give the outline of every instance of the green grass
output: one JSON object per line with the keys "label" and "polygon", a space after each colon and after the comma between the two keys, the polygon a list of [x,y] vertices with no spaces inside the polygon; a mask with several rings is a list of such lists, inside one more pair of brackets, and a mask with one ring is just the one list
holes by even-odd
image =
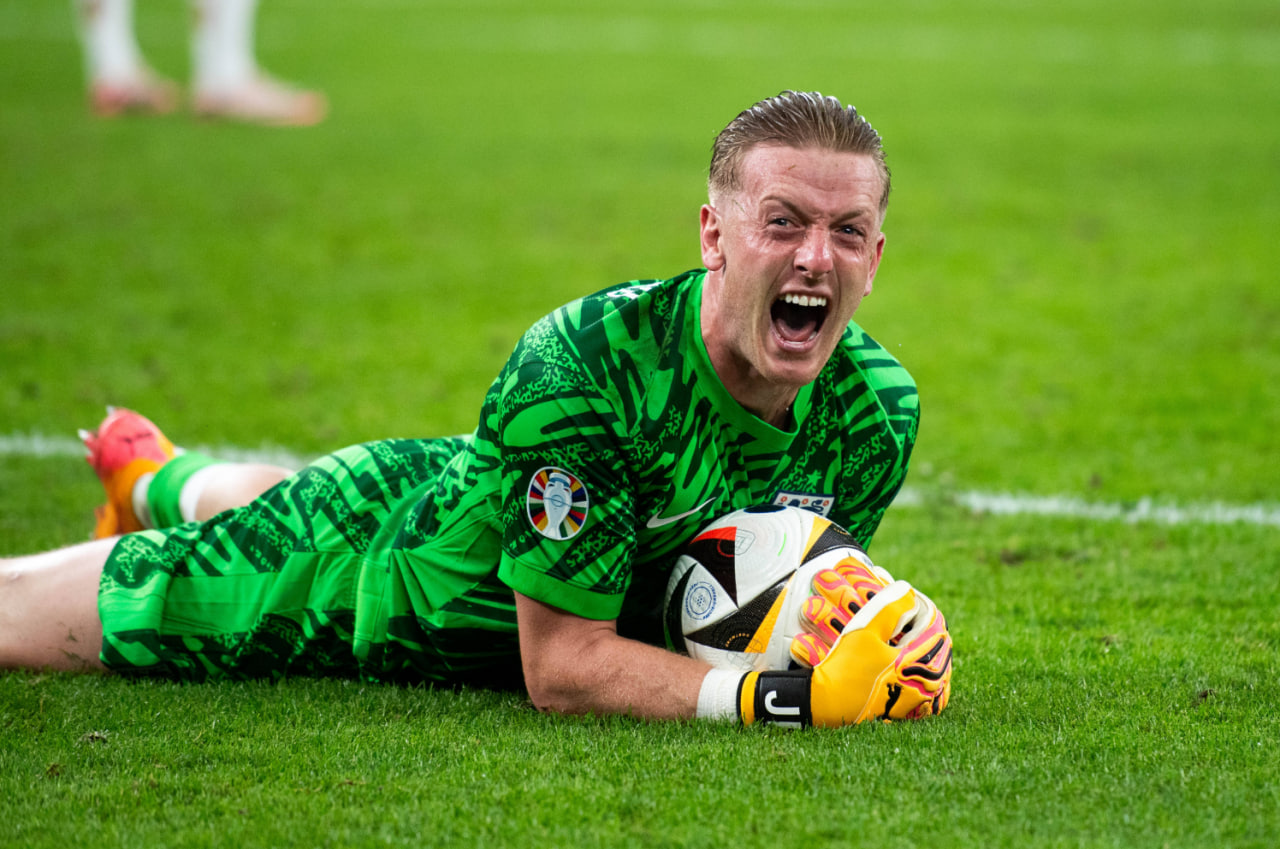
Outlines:
{"label": "green grass", "polygon": [[581,845],[762,846],[808,841],[822,845],[915,846],[927,835],[956,846],[1267,846],[1280,828],[1275,741],[1280,738],[1274,654],[1280,589],[1274,576],[1259,582],[1258,553],[1274,542],[1275,532],[994,520],[947,511],[902,513],[885,554],[927,560],[920,578],[948,608],[958,646],[954,704],[929,722],[798,733],[749,730],[702,724],[646,724],[624,719],[563,719],[539,715],[518,695],[371,687],[333,681],[189,686],[66,676],[0,676],[0,773],[14,846],[41,839],[149,845]]}
{"label": "green grass", "polygon": [[[955,697],[946,714],[929,722],[798,734],[538,715],[518,696],[313,682],[195,687],[54,675],[0,675],[0,845],[632,845],[1273,846],[1280,836],[1279,530],[1275,526],[1135,523],[975,515],[955,505],[952,493],[1002,491],[1118,502],[1277,504],[1280,481],[1280,295],[1272,279],[1280,258],[1280,14],[1271,2],[901,2],[868,7],[818,0],[623,4],[270,0],[261,9],[258,51],[268,68],[327,90],[334,114],[318,129],[282,131],[201,123],[184,116],[99,122],[84,115],[78,54],[66,3],[0,0],[0,434],[70,434],[114,403],[140,407],[187,444],[284,446],[304,456],[367,438],[469,431],[483,390],[528,322],[570,297],[629,278],[672,274],[697,264],[696,215],[711,137],[739,108],[785,87],[821,89],[855,102],[884,134],[895,179],[884,266],[859,320],[917,375],[925,418],[910,480],[922,503],[890,511],[871,554],[926,590],[948,614],[956,639]],[[97,487],[79,460],[0,454],[0,553],[27,552],[82,538]],[[140,40],[161,71],[185,78],[185,6],[139,3]]]}

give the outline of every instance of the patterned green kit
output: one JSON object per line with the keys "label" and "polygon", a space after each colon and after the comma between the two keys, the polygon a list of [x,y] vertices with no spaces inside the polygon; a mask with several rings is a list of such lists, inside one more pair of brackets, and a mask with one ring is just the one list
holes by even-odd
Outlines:
{"label": "patterned green kit", "polygon": [[866,546],[905,476],[918,422],[917,391],[907,371],[854,324],[823,371],[795,400],[792,429],[776,429],[739,406],[716,377],[701,340],[698,309],[703,271],[666,280],[635,282],[577,300],[539,321],[525,335],[487,393],[476,431],[468,437],[380,442],[348,448],[320,460],[252,503],[206,522],[123,537],[108,562],[100,595],[106,664],[120,671],[190,679],[336,674],[378,680],[520,685],[513,590],[589,619],[616,619],[621,634],[661,645],[661,604],[668,573],[681,546],[712,518],[757,503],[791,503],[824,513]]}

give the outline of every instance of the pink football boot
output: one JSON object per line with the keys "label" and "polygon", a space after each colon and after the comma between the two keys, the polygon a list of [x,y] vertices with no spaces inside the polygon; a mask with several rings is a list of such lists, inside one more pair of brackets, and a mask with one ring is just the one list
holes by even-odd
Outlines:
{"label": "pink football boot", "polygon": [[86,459],[94,469],[106,491],[107,503],[95,510],[94,539],[142,530],[143,526],[134,513],[132,505],[134,486],[142,475],[154,472],[175,456],[175,448],[154,423],[138,413],[122,408],[108,407],[108,414],[95,433],[80,429],[79,435],[88,450]]}

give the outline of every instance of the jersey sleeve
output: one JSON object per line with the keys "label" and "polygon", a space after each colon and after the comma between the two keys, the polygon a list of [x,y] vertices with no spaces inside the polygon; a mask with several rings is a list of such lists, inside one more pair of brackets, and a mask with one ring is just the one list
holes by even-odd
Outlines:
{"label": "jersey sleeve", "polygon": [[498,575],[512,590],[582,617],[599,620],[616,619],[631,581],[631,567],[635,552],[633,475],[625,455],[626,435],[616,402],[570,363],[527,360],[505,373],[498,388],[497,427],[502,479],[503,551]]}
{"label": "jersey sleeve", "polygon": [[[857,363],[857,370],[849,375],[850,385],[861,384],[859,392],[865,399],[866,410],[874,412],[866,418],[875,422],[875,435],[870,430],[857,441],[863,446],[850,454],[858,462],[845,473],[855,479],[862,494],[853,505],[853,514],[846,527],[865,546],[869,544],[885,513],[903,487],[919,429],[920,407],[917,386],[909,372],[889,353],[856,325],[852,325],[854,343],[849,346]],[[878,451],[868,450],[871,445],[881,446]]]}

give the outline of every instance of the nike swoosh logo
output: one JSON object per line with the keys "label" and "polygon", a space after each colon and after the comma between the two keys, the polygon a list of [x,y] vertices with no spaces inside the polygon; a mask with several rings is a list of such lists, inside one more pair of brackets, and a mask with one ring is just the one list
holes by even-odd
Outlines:
{"label": "nike swoosh logo", "polygon": [[681,520],[693,515],[699,512],[714,500],[714,497],[706,500],[691,510],[669,517],[660,517],[661,510],[650,517],[646,523],[646,527],[652,529],[659,528]]}

